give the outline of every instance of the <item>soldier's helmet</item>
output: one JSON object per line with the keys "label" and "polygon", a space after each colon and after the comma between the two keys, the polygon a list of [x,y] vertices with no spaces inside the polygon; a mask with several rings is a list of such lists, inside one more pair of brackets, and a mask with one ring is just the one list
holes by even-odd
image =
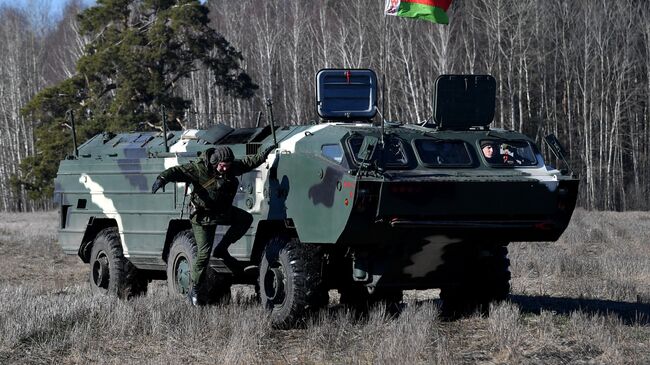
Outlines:
{"label": "soldier's helmet", "polygon": [[217,146],[212,154],[209,159],[210,165],[216,165],[220,162],[232,162],[234,159],[234,153],[229,147],[225,146]]}
{"label": "soldier's helmet", "polygon": [[493,147],[491,148],[495,149],[494,143],[492,141],[488,140],[483,140],[485,141],[481,141],[480,146],[482,150],[487,147]]}

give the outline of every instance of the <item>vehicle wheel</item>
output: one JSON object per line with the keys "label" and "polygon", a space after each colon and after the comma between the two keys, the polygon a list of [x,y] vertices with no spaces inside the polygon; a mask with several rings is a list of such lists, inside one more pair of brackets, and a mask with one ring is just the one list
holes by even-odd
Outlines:
{"label": "vehicle wheel", "polygon": [[329,299],[327,291],[322,282],[321,271],[322,255],[318,246],[300,243],[297,239],[292,239],[281,237],[275,237],[267,243],[261,260],[258,280],[261,305],[271,312],[271,321],[274,326],[280,328],[286,328],[296,325],[308,314],[326,306]]}
{"label": "vehicle wheel", "polygon": [[470,314],[478,310],[482,313],[488,314],[490,302],[506,300],[511,289],[509,283],[511,276],[509,269],[510,262],[507,257],[508,251],[506,246],[494,246],[494,247],[478,249],[470,258],[456,263],[465,270],[459,276],[459,281],[457,285],[451,285],[441,288],[442,312],[448,316],[456,316]]}
{"label": "vehicle wheel", "polygon": [[92,291],[96,293],[113,295],[123,299],[128,299],[135,296],[146,294],[148,281],[146,280],[123,254],[120,237],[117,228],[113,227],[101,230],[93,241],[89,264],[90,266],[90,272],[89,279]]}
{"label": "vehicle wheel", "polygon": [[[167,262],[167,276],[168,290],[170,294],[185,298],[191,287],[191,271],[197,255],[197,249],[193,234],[191,230],[186,230],[177,234],[172,243]],[[231,297],[231,281],[226,277],[215,272],[209,268],[205,272],[206,277],[201,288],[199,288],[199,298],[202,303],[209,304],[215,304],[229,301]]]}
{"label": "vehicle wheel", "polygon": [[403,298],[403,293],[401,289],[376,288],[371,295],[365,286],[359,285],[354,285],[346,288],[339,289],[340,297],[340,304],[350,308],[363,314],[368,312],[371,308],[379,306],[384,306],[387,314],[392,315],[397,315],[401,310],[401,305]]}

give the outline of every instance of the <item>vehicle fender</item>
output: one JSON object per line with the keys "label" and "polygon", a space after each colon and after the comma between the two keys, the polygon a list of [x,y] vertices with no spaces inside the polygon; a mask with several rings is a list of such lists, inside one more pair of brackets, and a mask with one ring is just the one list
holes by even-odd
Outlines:
{"label": "vehicle fender", "polygon": [[117,223],[115,219],[105,218],[99,218],[91,217],[88,222],[82,241],[78,251],[78,255],[84,263],[89,263],[91,250],[92,250],[92,244],[95,238],[99,232],[106,228],[113,227],[117,227]]}
{"label": "vehicle fender", "polygon": [[162,253],[162,259],[167,262],[168,257],[171,246],[176,235],[181,232],[185,230],[191,229],[191,222],[187,219],[174,219],[169,221],[165,239],[164,247]]}
{"label": "vehicle fender", "polygon": [[292,220],[289,219],[285,220],[263,220],[258,223],[253,246],[250,257],[251,263],[259,263],[262,253],[267,242],[272,238],[277,236],[298,237],[297,233],[294,227],[292,227]]}

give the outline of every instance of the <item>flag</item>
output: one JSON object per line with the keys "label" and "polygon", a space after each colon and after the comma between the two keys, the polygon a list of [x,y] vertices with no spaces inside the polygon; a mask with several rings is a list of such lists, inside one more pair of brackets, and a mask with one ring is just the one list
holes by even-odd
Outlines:
{"label": "flag", "polygon": [[449,20],[446,12],[453,0],[386,0],[385,13],[387,15],[406,17],[427,20],[435,23],[444,24],[448,24]]}

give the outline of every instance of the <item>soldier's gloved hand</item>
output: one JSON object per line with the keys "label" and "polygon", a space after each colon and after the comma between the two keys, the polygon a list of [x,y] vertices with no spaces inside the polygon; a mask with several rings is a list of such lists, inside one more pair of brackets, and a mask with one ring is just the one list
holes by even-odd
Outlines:
{"label": "soldier's gloved hand", "polygon": [[152,186],[152,194],[155,194],[157,190],[158,190],[165,185],[166,185],[166,181],[159,176],[156,180]]}
{"label": "soldier's gloved hand", "polygon": [[265,150],[264,150],[263,154],[264,158],[267,158],[270,153],[274,150],[277,149],[278,145],[277,144],[273,144]]}

